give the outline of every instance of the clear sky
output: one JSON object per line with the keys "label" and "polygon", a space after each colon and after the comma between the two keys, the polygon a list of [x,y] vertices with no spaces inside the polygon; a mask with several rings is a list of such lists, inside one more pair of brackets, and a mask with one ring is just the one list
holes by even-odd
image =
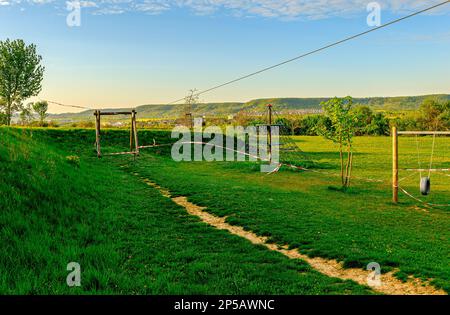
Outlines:
{"label": "clear sky", "polygon": [[[0,0],[0,40],[22,38],[28,43],[35,43],[46,67],[45,77],[40,97],[65,103],[99,108],[106,107],[130,107],[143,104],[163,104],[183,97],[191,87],[201,90],[292,57],[345,37],[368,29],[366,5],[371,1],[350,0],[322,0],[318,1],[290,0],[123,0],[81,1],[81,26],[69,27],[66,22],[67,14],[66,1],[52,0]],[[367,36],[204,95],[200,99],[205,102],[246,101],[256,98],[285,97],[354,96],[393,96],[450,93],[450,3],[432,13],[418,16]],[[442,1],[393,0],[380,2],[382,23]],[[64,112],[72,110],[51,105],[50,112]]]}

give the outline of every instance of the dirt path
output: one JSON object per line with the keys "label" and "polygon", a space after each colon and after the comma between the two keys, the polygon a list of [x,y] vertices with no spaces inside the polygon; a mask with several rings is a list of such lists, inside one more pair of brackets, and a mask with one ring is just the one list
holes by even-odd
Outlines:
{"label": "dirt path", "polygon": [[[156,188],[164,196],[170,199],[177,204],[185,208],[189,214],[199,217],[204,222],[218,229],[225,230],[233,234],[244,238],[255,244],[262,245],[271,250],[276,251],[292,259],[300,259],[306,261],[313,268],[323,274],[328,276],[342,279],[355,281],[359,284],[367,286],[368,284],[369,271],[353,268],[343,268],[341,263],[335,260],[326,259],[318,257],[312,258],[306,255],[300,253],[295,249],[290,249],[286,246],[281,246],[267,242],[268,238],[257,235],[240,227],[226,223],[226,217],[218,217],[205,211],[205,208],[196,205],[188,201],[186,197],[172,197],[169,191],[161,187],[155,183],[145,178],[140,178],[150,186]],[[374,285],[370,287],[374,290],[381,293],[395,295],[446,295],[446,292],[424,283],[418,279],[411,279],[406,282],[403,282],[393,276],[394,271],[380,275],[381,285]],[[139,176],[136,172],[134,175]]]}

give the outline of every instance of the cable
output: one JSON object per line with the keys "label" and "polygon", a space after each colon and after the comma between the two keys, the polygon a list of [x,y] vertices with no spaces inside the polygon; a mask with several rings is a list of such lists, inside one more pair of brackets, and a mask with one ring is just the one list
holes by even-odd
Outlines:
{"label": "cable", "polygon": [[420,177],[418,178],[422,178],[422,171],[420,156],[419,143],[418,136],[416,133],[415,137],[416,141],[417,154],[418,164],[420,172],[419,175]]}
{"label": "cable", "polygon": [[435,207],[450,207],[450,204],[436,204],[427,202],[414,196],[410,193],[401,187],[399,186],[398,188],[407,196],[418,202],[428,206]]}
{"label": "cable", "polygon": [[[362,36],[389,26],[410,18],[423,13],[444,5],[449,3],[450,0],[443,2],[411,14],[398,19],[392,21],[388,23],[372,29],[357,34],[346,38],[342,40],[335,42],[301,55],[295,57],[271,66],[262,69],[229,81],[207,89],[199,92],[193,96],[199,96],[206,93],[251,77],[270,70],[305,57],[327,49]],[[177,103],[185,99],[185,97],[176,100],[167,104],[170,105]]]}
{"label": "cable", "polygon": [[[284,61],[279,63],[262,69],[254,72],[229,81],[204,90],[192,95],[193,96],[198,96],[220,88],[237,82],[273,69],[300,59],[346,42],[387,27],[418,15],[449,3],[449,0],[443,2],[424,9],[398,19],[392,21],[385,24],[363,32],[357,34],[336,42],[327,45],[309,52]],[[82,106],[74,105],[63,104],[56,102],[50,101],[46,101],[48,102],[57,105],[68,107],[91,110],[95,109]],[[168,103],[166,104],[170,105],[177,103],[186,99],[184,97]]]}
{"label": "cable", "polygon": [[68,107],[82,109],[91,110],[95,110],[92,108],[85,107],[83,106],[75,105],[63,104],[61,103],[48,100],[44,100],[40,98],[38,98],[42,101],[45,101],[49,103],[64,107]]}
{"label": "cable", "polygon": [[431,172],[433,161],[434,154],[435,150],[436,136],[436,134],[434,134],[433,137],[432,150],[430,158],[429,170],[428,174],[428,178],[431,178]]}

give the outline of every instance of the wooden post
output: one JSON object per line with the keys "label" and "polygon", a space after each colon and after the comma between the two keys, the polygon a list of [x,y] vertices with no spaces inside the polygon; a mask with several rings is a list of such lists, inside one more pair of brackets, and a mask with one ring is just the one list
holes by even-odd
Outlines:
{"label": "wooden post", "polygon": [[130,152],[133,152],[133,148],[134,134],[134,124],[133,115],[131,115],[130,133]]}
{"label": "wooden post", "polygon": [[132,112],[132,116],[134,135],[135,149],[136,155],[139,155],[139,147],[138,142],[137,127],[136,116],[136,112],[134,109]]}
{"label": "wooden post", "polygon": [[189,129],[192,129],[193,127],[193,120],[192,113],[187,113],[185,114],[186,124]]}
{"label": "wooden post", "polygon": [[96,129],[96,145],[97,155],[99,159],[101,156],[100,139],[100,111],[98,110],[97,109],[94,113],[96,121],[95,127]]}
{"label": "wooden post", "polygon": [[393,153],[392,159],[393,165],[392,163],[393,178],[392,183],[393,197],[393,201],[394,203],[398,203],[398,134],[397,127],[393,127],[392,130],[392,155]]}
{"label": "wooden post", "polygon": [[269,116],[268,136],[269,144],[268,142],[269,148],[269,160],[272,161],[272,104],[268,104]]}

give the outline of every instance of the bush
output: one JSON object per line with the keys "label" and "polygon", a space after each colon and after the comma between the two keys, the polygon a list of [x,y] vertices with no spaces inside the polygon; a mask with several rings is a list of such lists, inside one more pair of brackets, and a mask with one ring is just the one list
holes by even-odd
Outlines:
{"label": "bush", "polygon": [[80,167],[80,158],[77,156],[68,156],[67,155],[66,160],[68,163],[77,167]]}

